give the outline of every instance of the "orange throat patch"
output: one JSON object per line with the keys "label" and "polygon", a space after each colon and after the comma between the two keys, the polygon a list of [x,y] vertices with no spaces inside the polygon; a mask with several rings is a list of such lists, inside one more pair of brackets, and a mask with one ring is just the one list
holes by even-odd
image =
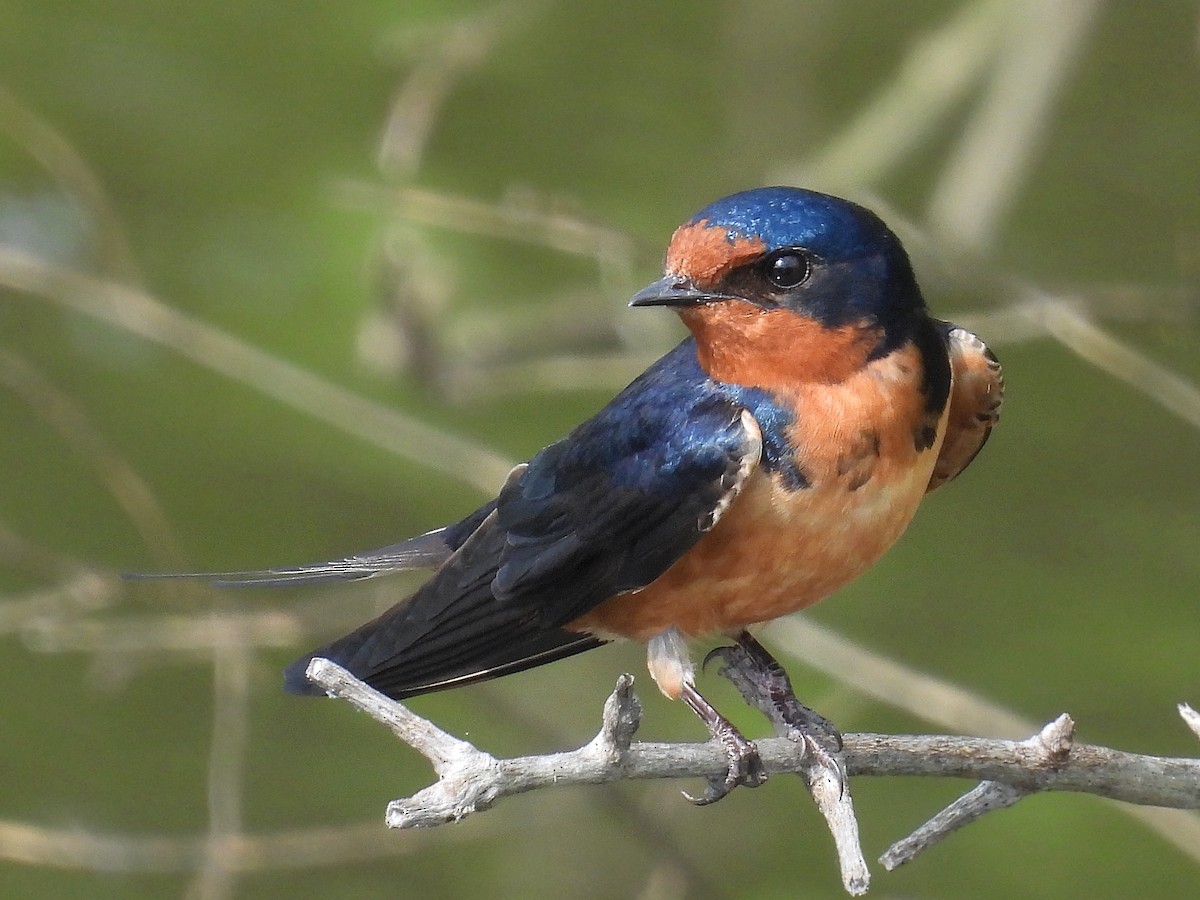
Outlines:
{"label": "orange throat patch", "polygon": [[750,303],[731,300],[680,310],[680,317],[695,337],[700,364],[714,380],[771,390],[791,387],[804,383],[834,384],[844,381],[865,367],[871,352],[881,339],[878,329],[858,323],[832,328],[788,309],[766,310]]}

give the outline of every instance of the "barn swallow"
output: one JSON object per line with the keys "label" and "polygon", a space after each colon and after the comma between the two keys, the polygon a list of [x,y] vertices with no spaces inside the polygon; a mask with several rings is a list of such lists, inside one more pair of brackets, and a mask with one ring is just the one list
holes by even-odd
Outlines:
{"label": "barn swallow", "polygon": [[924,495],[957,476],[982,448],[998,418],[1004,387],[998,360],[972,332],[929,316],[902,243],[873,212],[845,200],[787,186],[736,193],[704,208],[673,233],[662,277],[634,295],[629,306],[673,308],[691,334],[590,419],[513,470],[497,497],[453,525],[375,551],[311,566],[211,575],[220,585],[285,585],[359,579],[422,566],[435,571],[418,591],[355,631],[296,660],[285,672],[286,689],[297,694],[321,694],[304,676],[311,658],[327,657],[391,698],[402,698],[507,675],[624,638],[646,643],[649,673],[666,697],[682,700],[698,714],[728,755],[729,773],[697,802],[717,800],[738,783],[755,784],[763,777],[755,748],[699,693],[686,641],[699,636],[729,635],[765,665],[776,665],[746,629],[809,606],[839,589],[871,566],[905,531]]}

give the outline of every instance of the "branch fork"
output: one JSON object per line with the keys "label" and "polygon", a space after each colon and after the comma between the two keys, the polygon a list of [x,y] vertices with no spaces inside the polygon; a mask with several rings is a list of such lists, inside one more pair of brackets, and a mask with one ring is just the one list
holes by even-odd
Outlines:
{"label": "branch fork", "polygon": [[[800,739],[755,686],[740,680],[738,660],[727,657],[722,671],[754,706],[764,711],[775,725],[776,736],[755,741],[766,773],[801,775],[834,837],[844,886],[851,895],[866,893],[869,883],[847,776],[928,775],[977,779],[979,784],[885,852],[880,861],[888,871],[910,860],[942,838],[993,810],[1007,808],[1032,793],[1050,790],[1080,791],[1147,806],[1200,809],[1200,759],[1147,756],[1074,742],[1075,722],[1064,713],[1026,741],[1012,741],[939,735],[846,734],[840,743],[832,726],[814,714],[817,736]],[[723,750],[713,742],[687,744],[633,741],[642,713],[630,675],[622,675],[604,705],[601,729],[591,741],[575,751],[499,759],[450,734],[373,689],[328,660],[316,658],[306,671],[310,680],[389,727],[397,737],[430,759],[439,781],[408,798],[390,802],[385,823],[392,828],[428,827],[456,822],[506,796],[549,786],[606,783],[626,779],[723,777],[728,763]],[[1183,703],[1178,710],[1188,727],[1200,738],[1200,715]]]}

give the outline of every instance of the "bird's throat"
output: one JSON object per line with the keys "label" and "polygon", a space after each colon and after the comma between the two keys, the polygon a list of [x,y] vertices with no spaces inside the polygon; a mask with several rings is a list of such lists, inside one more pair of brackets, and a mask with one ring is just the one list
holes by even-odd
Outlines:
{"label": "bird's throat", "polygon": [[721,382],[773,390],[809,383],[833,384],[842,382],[863,368],[882,338],[879,330],[862,322],[832,327],[787,309],[766,310],[748,303],[724,302],[679,311],[681,318],[696,338],[698,360],[709,377]]}

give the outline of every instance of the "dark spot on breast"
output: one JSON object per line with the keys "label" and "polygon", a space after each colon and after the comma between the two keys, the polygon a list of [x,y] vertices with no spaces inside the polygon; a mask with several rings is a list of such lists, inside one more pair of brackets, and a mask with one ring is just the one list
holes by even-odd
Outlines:
{"label": "dark spot on breast", "polygon": [[856,491],[871,480],[880,452],[881,441],[879,434],[873,430],[864,430],[838,458],[836,466],[837,475],[847,480],[847,490]]}
{"label": "dark spot on breast", "polygon": [[936,440],[937,434],[937,418],[932,418],[927,416],[923,422],[914,430],[914,446],[917,451],[923,451],[932,447]]}

